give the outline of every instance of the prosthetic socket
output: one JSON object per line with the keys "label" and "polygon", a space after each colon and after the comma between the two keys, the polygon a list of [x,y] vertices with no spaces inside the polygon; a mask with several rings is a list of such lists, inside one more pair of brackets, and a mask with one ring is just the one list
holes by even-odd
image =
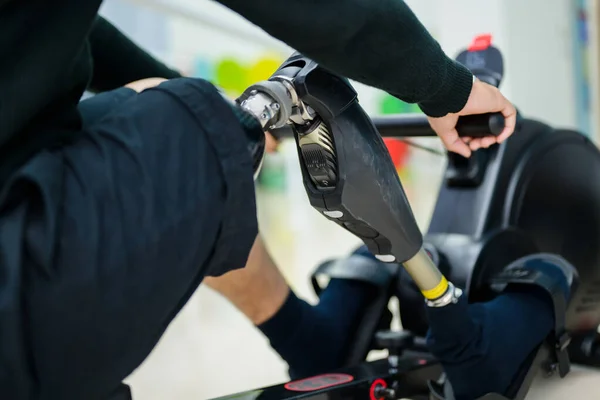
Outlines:
{"label": "prosthetic socket", "polygon": [[359,104],[356,92],[347,80],[331,73],[309,59],[297,53],[291,56],[269,79],[249,87],[237,101],[241,108],[255,117],[261,127],[277,136],[278,130],[293,129],[305,188],[312,206],[326,217],[363,240],[371,252],[383,261],[402,263],[420,289],[430,306],[439,307],[456,301],[462,292],[448,282],[422,248],[423,239],[386,146],[371,120]]}

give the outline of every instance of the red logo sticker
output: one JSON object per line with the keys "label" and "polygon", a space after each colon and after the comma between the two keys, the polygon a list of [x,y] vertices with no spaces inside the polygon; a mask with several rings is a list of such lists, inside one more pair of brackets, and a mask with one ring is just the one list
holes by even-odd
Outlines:
{"label": "red logo sticker", "polygon": [[290,382],[284,385],[286,390],[298,392],[310,392],[320,390],[331,387],[340,385],[351,382],[354,380],[353,376],[346,374],[324,374],[312,377],[311,377],[296,381]]}

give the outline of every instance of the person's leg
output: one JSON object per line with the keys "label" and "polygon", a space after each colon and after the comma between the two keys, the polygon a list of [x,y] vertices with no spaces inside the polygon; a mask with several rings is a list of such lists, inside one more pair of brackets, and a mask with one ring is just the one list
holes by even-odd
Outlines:
{"label": "person's leg", "polygon": [[285,302],[290,293],[290,289],[285,279],[270,256],[260,236],[258,236],[252,248],[245,268],[229,272],[221,277],[208,277],[202,282],[225,297],[249,319],[253,324],[258,326],[272,318]]}
{"label": "person's leg", "polygon": [[82,121],[83,128],[86,129],[93,126],[120,106],[121,104],[137,94],[134,88],[122,87],[121,88],[110,91],[97,94],[80,102],[78,108]]}
{"label": "person's leg", "polygon": [[257,326],[270,341],[271,346],[290,366],[290,375],[294,378],[325,372],[341,367],[352,336],[361,318],[361,313],[377,293],[374,286],[360,281],[343,279],[332,279],[321,296],[318,304],[313,306],[298,297],[292,292],[259,236],[256,240],[249,256],[245,268],[229,272],[218,278],[205,278],[204,283],[224,296]]}
{"label": "person's leg", "polygon": [[[273,347],[291,367],[291,373],[296,376],[303,376],[338,368],[341,364],[349,344],[343,340],[349,338],[360,318],[363,307],[369,303],[374,291],[371,285],[355,281],[341,280],[333,280],[322,295],[319,303],[315,308],[295,296],[269,254],[262,240],[258,236],[251,251],[245,268],[229,272],[219,278],[207,277],[203,282],[224,296],[269,338]],[[165,80],[152,78],[133,82],[120,89],[100,94],[81,103],[79,108],[87,125],[92,125],[128,99],[133,91],[140,92],[159,84]],[[363,255],[372,256],[367,251]]]}
{"label": "person's leg", "polygon": [[[79,133],[79,139],[70,145],[38,154],[16,173],[0,198],[0,253],[0,270],[5,278],[0,283],[3,300],[0,310],[0,336],[6,339],[0,347],[0,398],[104,398],[146,358],[169,324],[206,275],[220,275],[233,268],[243,268],[257,231],[252,164],[246,136],[231,110],[212,86],[199,80],[185,79],[167,83],[132,97],[96,123]],[[25,388],[35,394],[23,396]]]}

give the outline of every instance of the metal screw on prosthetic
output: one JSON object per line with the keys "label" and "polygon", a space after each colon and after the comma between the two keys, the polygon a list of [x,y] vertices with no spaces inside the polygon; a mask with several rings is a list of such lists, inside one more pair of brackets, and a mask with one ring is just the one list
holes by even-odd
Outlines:
{"label": "metal screw on prosthetic", "polygon": [[[256,180],[261,170],[265,155],[266,139],[264,135],[265,131],[274,126],[281,125],[282,120],[285,122],[288,117],[290,107],[282,107],[281,103],[270,95],[274,93],[284,98],[288,95],[284,87],[277,87],[282,85],[275,85],[276,87],[270,90],[257,90],[252,87],[245,91],[243,95],[234,102],[222,94],[231,105],[245,130],[247,135],[249,151],[253,159],[254,179]],[[274,86],[269,82],[265,82],[271,87]]]}
{"label": "metal screw on prosthetic", "polygon": [[280,128],[287,124],[292,114],[293,103],[291,94],[288,87],[280,81],[270,80],[256,83],[248,88],[244,92],[236,101],[240,106],[244,110],[255,116],[262,126],[263,130],[275,129]]}

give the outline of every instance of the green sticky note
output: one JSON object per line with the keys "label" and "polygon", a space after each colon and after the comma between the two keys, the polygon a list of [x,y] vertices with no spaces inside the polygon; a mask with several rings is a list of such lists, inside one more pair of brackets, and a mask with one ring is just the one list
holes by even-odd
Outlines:
{"label": "green sticky note", "polygon": [[411,104],[404,102],[397,98],[386,93],[380,101],[380,112],[383,114],[394,114],[415,113],[419,113],[421,112],[417,104]]}
{"label": "green sticky note", "polygon": [[234,59],[223,59],[215,66],[215,72],[216,82],[218,86],[227,91],[241,93],[246,89],[247,71],[239,62]]}
{"label": "green sticky note", "polygon": [[402,113],[404,109],[404,103],[398,99],[392,96],[385,94],[380,103],[380,112],[383,114],[395,114]]}

